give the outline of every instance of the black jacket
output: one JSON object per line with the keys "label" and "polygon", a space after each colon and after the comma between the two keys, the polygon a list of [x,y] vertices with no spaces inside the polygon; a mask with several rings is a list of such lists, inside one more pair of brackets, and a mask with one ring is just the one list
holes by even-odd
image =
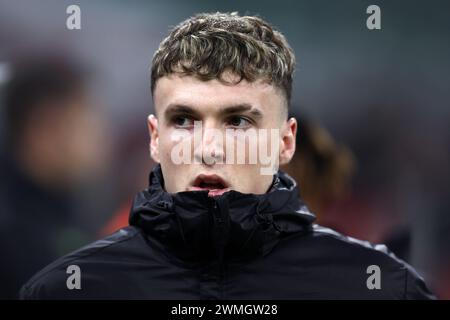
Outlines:
{"label": "black jacket", "polygon": [[[217,198],[209,198],[206,191],[182,192],[174,194],[165,193],[161,170],[158,165],[150,174],[150,187],[137,195],[130,216],[130,225],[107,237],[59,259],[39,272],[23,286],[20,295],[24,299],[256,299],[428,299],[433,297],[422,280],[412,268],[388,252],[385,246],[371,244],[344,236],[329,229],[313,224],[314,216],[299,198],[296,182],[290,177],[279,170],[268,193],[262,195],[244,194],[232,190]],[[80,279],[81,289],[68,289],[66,283],[69,276],[67,269],[71,264],[80,267]],[[380,288],[369,289],[367,268],[372,265],[379,266]]]}

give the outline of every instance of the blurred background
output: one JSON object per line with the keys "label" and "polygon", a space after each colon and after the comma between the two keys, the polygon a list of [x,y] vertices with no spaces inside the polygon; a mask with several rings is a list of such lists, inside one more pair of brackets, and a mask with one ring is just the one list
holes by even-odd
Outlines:
{"label": "blurred background", "polygon": [[[299,1],[200,1],[114,1],[0,0],[0,298],[13,299],[21,285],[37,271],[56,258],[126,225],[130,203],[135,193],[146,187],[149,172],[154,164],[149,158],[146,119],[153,109],[150,93],[150,66],[152,55],[170,27],[198,12],[225,11],[260,15],[284,33],[296,53],[298,64],[295,75],[291,114],[299,120],[298,149],[294,159],[285,169],[299,181],[302,196],[322,224],[354,237],[388,245],[394,253],[414,266],[425,278],[439,298],[450,299],[450,126],[450,3],[446,1]],[[68,30],[66,7],[75,3],[81,8],[81,30]],[[368,30],[366,9],[371,3],[381,7],[381,30]]]}

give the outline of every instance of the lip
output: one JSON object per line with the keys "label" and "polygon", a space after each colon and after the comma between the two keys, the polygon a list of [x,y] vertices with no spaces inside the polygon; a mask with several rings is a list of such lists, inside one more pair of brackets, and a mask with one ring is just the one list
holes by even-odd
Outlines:
{"label": "lip", "polygon": [[[194,180],[191,185],[188,189],[190,191],[200,191],[207,190],[209,191],[208,196],[212,197],[221,195],[226,192],[230,190],[229,183],[223,178],[216,174],[199,174]],[[214,185],[220,185],[220,188],[214,187]]]}

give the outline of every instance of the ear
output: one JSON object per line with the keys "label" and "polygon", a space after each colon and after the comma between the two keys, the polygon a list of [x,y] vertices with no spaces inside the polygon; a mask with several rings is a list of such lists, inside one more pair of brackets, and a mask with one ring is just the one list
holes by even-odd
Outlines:
{"label": "ear", "polygon": [[150,139],[150,146],[149,144],[150,151],[150,155],[153,160],[158,163],[160,162],[159,155],[159,140],[158,125],[158,121],[156,117],[152,114],[150,116],[149,114],[147,125],[148,123],[148,127]]}
{"label": "ear", "polygon": [[296,119],[292,117],[285,122],[282,128],[281,137],[280,149],[279,164],[282,165],[287,164],[292,158],[295,152],[296,147],[296,143],[297,123]]}

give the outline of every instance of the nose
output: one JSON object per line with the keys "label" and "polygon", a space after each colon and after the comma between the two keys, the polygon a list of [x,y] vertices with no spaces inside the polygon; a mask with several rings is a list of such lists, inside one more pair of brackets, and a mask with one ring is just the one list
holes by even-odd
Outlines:
{"label": "nose", "polygon": [[199,145],[195,150],[194,155],[197,163],[201,163],[208,166],[212,166],[218,164],[223,164],[225,161],[224,143],[223,139],[224,135],[220,127],[215,120],[207,120],[202,122],[202,126],[201,131],[199,135],[201,134],[201,141]]}

